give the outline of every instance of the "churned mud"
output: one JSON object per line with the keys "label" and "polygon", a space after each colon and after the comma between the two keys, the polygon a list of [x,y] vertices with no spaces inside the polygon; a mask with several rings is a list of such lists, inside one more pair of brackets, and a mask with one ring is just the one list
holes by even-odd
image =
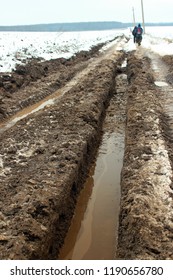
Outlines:
{"label": "churned mud", "polygon": [[123,161],[124,147],[124,141],[125,121],[126,117],[125,113],[126,103],[127,77],[125,74],[118,74],[115,79],[115,93],[112,97],[106,112],[106,116],[103,125],[103,133],[100,146],[95,160],[90,169],[88,177],[78,198],[73,218],[62,248],[58,257],[58,259],[84,260],[113,259],[116,251],[119,220],[119,208],[121,188],[120,185],[120,178]]}
{"label": "churned mud", "polygon": [[90,59],[99,56],[99,51],[104,44],[99,44],[101,45],[94,46],[89,52],[85,51],[81,51],[74,56],[68,59],[61,58],[43,62],[38,59],[33,59],[26,65],[18,65],[15,70],[11,73],[1,73],[0,78],[0,120],[10,116],[24,108],[41,100],[52,93],[61,88],[76,75],[76,74],[87,66]]}
{"label": "churned mud", "polygon": [[[124,56],[123,52],[117,52],[115,46],[113,46],[93,59],[86,68],[83,74],[80,75],[80,79],[75,83],[58,98],[55,98],[54,103],[25,117],[9,128],[7,121],[3,126],[0,137],[0,186],[1,190],[0,213],[1,220],[0,225],[0,259],[51,259],[57,257],[58,251],[62,244],[73,214],[76,199],[86,177],[89,164],[93,159],[100,140],[102,124],[109,101],[114,92],[115,86],[115,77],[122,60]],[[6,100],[3,97],[2,104],[6,104]],[[24,90],[24,96],[28,88],[27,86]],[[39,80],[34,85],[39,84]],[[20,94],[17,90],[16,95]],[[16,105],[18,108],[18,101]]]}
{"label": "churned mud", "polygon": [[[116,258],[125,259],[173,259],[173,245],[172,241],[173,237],[173,210],[172,170],[172,151],[170,148],[172,145],[172,138],[170,135],[170,130],[167,113],[164,108],[165,102],[165,96],[161,92],[160,87],[153,82],[158,78],[158,68],[152,69],[150,59],[141,55],[142,51],[138,51],[135,55],[130,56],[128,62],[128,73],[129,83],[127,107],[127,121],[125,143],[124,165],[122,171],[122,190],[119,231],[118,248]],[[163,83],[163,69],[161,64],[162,81]],[[160,58],[154,59],[155,64]]]}
{"label": "churned mud", "polygon": [[[70,59],[58,59],[47,62],[33,61],[26,65],[17,67],[16,72],[1,74],[0,79],[0,189],[1,193],[0,202],[0,259],[57,259],[63,244],[71,222],[78,197],[91,170],[92,164],[96,163],[98,148],[103,138],[111,139],[112,143],[108,145],[112,153],[116,152],[115,159],[119,150],[116,151],[114,135],[119,136],[118,145],[125,142],[123,164],[121,175],[121,190],[118,195],[120,200],[119,216],[107,213],[108,217],[115,220],[112,230],[115,238],[113,243],[109,246],[112,253],[100,258],[127,259],[173,259],[173,202],[172,171],[173,155],[172,151],[173,135],[172,85],[173,81],[172,57],[168,56],[161,58],[140,47],[133,53],[124,53],[119,47],[126,43],[126,38],[117,38],[108,49],[100,52],[102,45],[93,48],[88,52],[81,52]],[[123,75],[127,75],[128,85],[116,87],[118,75],[122,79]],[[127,65],[120,67],[127,56]],[[91,248],[83,254],[88,258],[88,252],[92,252]],[[95,198],[99,201],[100,195],[99,190]],[[98,180],[102,181],[104,174],[100,174]],[[99,239],[97,231],[95,239]],[[83,258],[78,254],[78,258]]]}

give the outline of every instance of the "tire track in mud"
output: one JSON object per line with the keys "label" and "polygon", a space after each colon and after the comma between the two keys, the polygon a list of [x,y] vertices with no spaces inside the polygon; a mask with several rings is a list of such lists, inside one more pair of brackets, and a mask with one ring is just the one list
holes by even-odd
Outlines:
{"label": "tire track in mud", "polygon": [[103,134],[100,146],[97,153],[96,158],[90,170],[89,175],[77,200],[77,203],[72,221],[63,246],[57,259],[70,259],[75,260],[83,259],[87,260],[102,259],[113,259],[114,255],[116,251],[119,214],[120,190],[120,177],[123,160],[124,146],[125,115],[126,101],[127,78],[125,74],[118,74],[115,79],[115,93],[112,97],[109,105],[106,111],[106,115],[103,125]]}
{"label": "tire track in mud", "polygon": [[[44,98],[43,99],[44,95],[42,96],[42,100],[39,102],[33,105],[29,106],[22,110],[21,110],[6,121],[1,122],[0,125],[0,133],[1,133],[13,126],[19,121],[31,114],[43,109],[47,106],[53,105],[55,103],[67,92],[72,88],[76,86],[79,82],[81,83],[82,81],[88,73],[94,71],[97,66],[103,59],[107,59],[114,60],[114,57],[116,57],[117,53],[116,49],[120,48],[123,43],[121,37],[118,37],[115,42],[109,44],[105,47],[107,51],[103,48],[99,57],[95,58],[90,58],[90,60],[86,63],[85,61],[85,68],[80,71],[68,82],[61,88],[55,91],[51,94]],[[21,102],[25,103],[28,103],[28,99],[27,99]]]}
{"label": "tire track in mud", "polygon": [[56,257],[59,249],[62,244],[72,216],[76,199],[86,177],[89,165],[94,156],[101,137],[101,127],[109,101],[114,92],[115,75],[117,74],[117,68],[125,55],[121,52],[117,51],[113,49],[106,51],[108,56],[102,56],[102,58],[94,68],[86,74],[82,80],[67,92],[53,105],[31,115],[20,121],[0,135],[0,188],[1,192],[0,205],[1,212],[0,235],[0,259],[50,259]]}
{"label": "tire track in mud", "polygon": [[154,70],[152,70],[150,59],[140,50],[131,55],[128,60],[128,75],[129,83],[127,107],[127,118],[124,163],[122,173],[122,190],[119,231],[117,258],[122,259],[173,259],[173,245],[172,241],[173,235],[173,207],[172,174],[172,170],[168,138],[165,132],[170,130],[168,128],[169,125],[164,113],[164,102],[167,97],[160,94],[160,89],[154,84],[155,78]]}
{"label": "tire track in mud", "polygon": [[[114,93],[114,79],[118,72],[118,67],[124,58],[124,53],[109,49],[106,53],[90,71],[86,71],[82,79],[71,87],[55,104],[21,120],[15,125],[0,135],[0,188],[1,192],[0,207],[0,259],[52,259],[56,258],[65,236],[72,216],[77,197],[87,175],[89,165],[93,160],[101,138],[102,126],[107,106]],[[151,62],[141,50],[129,55],[127,71],[129,84],[128,94],[124,161],[121,179],[122,190],[117,253],[115,258],[122,259],[173,259],[173,248],[172,241],[173,237],[172,188],[172,133],[170,129],[172,125],[171,115],[166,114],[165,92],[160,90],[154,83],[155,75],[151,68]]]}

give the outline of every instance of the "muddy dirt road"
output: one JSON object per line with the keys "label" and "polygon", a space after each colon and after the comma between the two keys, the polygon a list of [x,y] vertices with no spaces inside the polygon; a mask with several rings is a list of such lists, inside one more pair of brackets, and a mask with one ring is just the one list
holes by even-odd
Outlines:
{"label": "muddy dirt road", "polygon": [[[122,171],[122,188],[121,207],[119,231],[119,240],[117,257],[125,259],[173,259],[173,254],[172,232],[173,226],[172,221],[172,150],[171,113],[172,109],[171,102],[172,98],[170,94],[172,90],[172,86],[167,84],[168,78],[167,74],[169,66],[164,64],[160,57],[138,48],[137,52],[129,57],[127,70],[129,79],[128,97],[127,106],[127,119],[125,143],[124,165]],[[167,102],[170,106],[168,111]]]}
{"label": "muddy dirt road", "polygon": [[[116,110],[108,114],[111,102],[117,93],[116,86],[116,76],[122,73],[127,74],[128,87],[124,94],[127,100],[126,111],[125,142],[124,158],[121,176],[121,199],[117,249],[114,258],[123,259],[172,259],[173,246],[172,241],[173,236],[172,189],[172,133],[171,94],[173,77],[172,72],[172,57],[166,57],[162,59],[141,47],[135,53],[124,53],[122,46],[127,43],[127,38],[117,38],[106,50],[99,52],[102,46],[95,47],[89,52],[81,52],[69,60],[59,59],[47,62],[31,61],[30,65],[18,67],[13,75],[5,74],[1,75],[0,82],[0,187],[1,191],[0,206],[0,259],[55,259],[64,241],[71,220],[78,195],[87,177],[88,171],[95,158],[97,150],[101,140],[104,128],[104,119],[109,115],[105,125],[112,129],[112,118],[116,118]],[[121,66],[126,57],[127,67]],[[121,99],[118,107],[121,111]]]}

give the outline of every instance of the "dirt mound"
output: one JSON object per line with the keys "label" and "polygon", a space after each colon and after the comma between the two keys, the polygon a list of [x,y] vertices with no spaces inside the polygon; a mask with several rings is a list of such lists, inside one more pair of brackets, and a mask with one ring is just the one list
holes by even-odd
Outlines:
{"label": "dirt mound", "polygon": [[168,154],[168,148],[164,136],[162,123],[164,118],[157,88],[153,82],[152,72],[147,69],[151,69],[150,62],[147,58],[141,59],[132,55],[128,61],[128,74],[130,85],[128,92],[127,111],[127,121],[125,145],[124,165],[122,172],[122,190],[119,233],[117,258],[124,259],[173,259],[173,250],[172,237],[173,227],[171,214],[172,210],[172,200],[171,179],[172,173],[170,160]]}
{"label": "dirt mound", "polygon": [[167,55],[163,57],[162,56],[162,60],[169,66],[169,74],[168,74],[166,79],[168,83],[173,84],[173,56]]}

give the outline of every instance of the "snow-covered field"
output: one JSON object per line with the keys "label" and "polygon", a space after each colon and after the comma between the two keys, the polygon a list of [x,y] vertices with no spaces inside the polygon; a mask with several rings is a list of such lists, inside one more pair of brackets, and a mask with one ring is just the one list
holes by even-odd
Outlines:
{"label": "snow-covered field", "polygon": [[[93,46],[106,41],[110,40],[119,35],[125,34],[128,37],[132,39],[123,46],[126,51],[130,51],[136,48],[136,47],[133,43],[132,37],[130,29],[120,30],[116,29],[114,30],[96,31],[74,32],[4,32],[0,32],[0,72],[8,72],[15,68],[15,65],[20,63],[27,58],[40,57],[47,60],[62,57],[68,58],[81,50],[89,50]],[[169,54],[173,54],[173,26],[171,27],[146,27],[146,33],[143,38],[142,46],[152,50],[162,55]]]}

